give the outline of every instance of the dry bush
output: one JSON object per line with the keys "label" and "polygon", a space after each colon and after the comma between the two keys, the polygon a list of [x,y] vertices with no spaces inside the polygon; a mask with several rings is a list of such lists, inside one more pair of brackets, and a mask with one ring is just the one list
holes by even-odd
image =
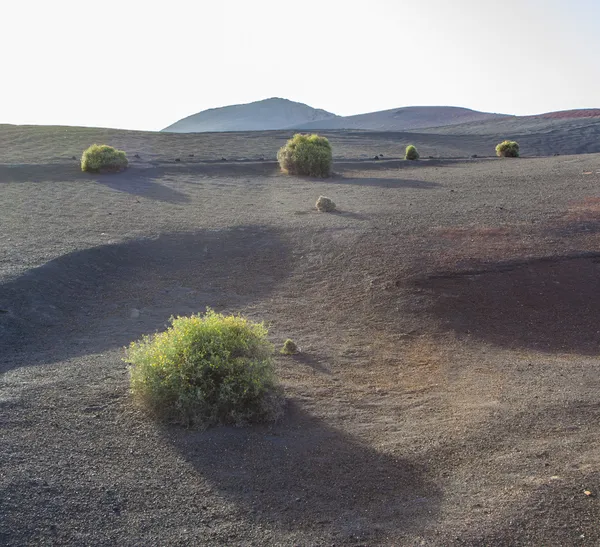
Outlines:
{"label": "dry bush", "polygon": [[287,173],[293,175],[301,175],[324,178],[330,176],[332,163],[332,151],[331,146],[327,138],[319,136],[315,134],[311,135],[296,134],[293,138],[287,141],[286,145],[278,151],[277,158],[282,170]]}
{"label": "dry bush", "polygon": [[100,145],[94,144],[84,151],[81,160],[81,167],[82,171],[97,172],[118,172],[127,168],[128,162],[125,152],[106,145]]}
{"label": "dry bush", "polygon": [[284,342],[282,350],[281,348],[281,353],[285,355],[292,355],[297,353],[298,352],[298,348],[296,344],[293,340],[289,339],[288,339]]}
{"label": "dry bush", "polygon": [[519,157],[519,144],[514,141],[505,140],[497,145],[495,150],[498,157]]}
{"label": "dry bush", "polygon": [[418,160],[420,156],[415,146],[413,145],[409,145],[406,147],[405,154],[405,160]]}
{"label": "dry bush", "polygon": [[125,360],[129,363],[131,389],[135,399],[148,411],[157,418],[190,426],[206,427],[217,423],[241,425],[255,422],[273,420],[279,415],[282,407],[281,393],[275,382],[272,358],[273,348],[266,338],[267,330],[263,323],[256,323],[239,316],[225,316],[208,309],[206,314],[172,318],[170,328],[163,332],[147,336],[129,346]]}

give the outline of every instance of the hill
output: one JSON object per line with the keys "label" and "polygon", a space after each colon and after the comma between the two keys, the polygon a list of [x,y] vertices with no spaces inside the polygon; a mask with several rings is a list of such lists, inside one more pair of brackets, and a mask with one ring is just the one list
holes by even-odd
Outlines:
{"label": "hill", "polygon": [[[9,164],[78,162],[83,149],[96,142],[104,142],[126,151],[131,161],[137,162],[136,153],[144,163],[174,163],[178,158],[182,166],[203,162],[240,161],[275,160],[277,151],[293,134],[295,130],[195,133],[180,133],[129,131],[96,128],[0,125],[0,149],[2,161]],[[407,144],[415,144],[423,157],[452,158],[495,155],[495,145],[506,138],[518,140],[523,156],[546,156],[600,152],[600,120],[596,118],[553,119],[518,117],[507,118],[434,128],[402,131],[323,130],[319,132],[331,140],[335,161],[370,160],[381,153],[385,159],[400,158]],[[52,142],[59,137],[60,148]]]}
{"label": "hill", "polygon": [[600,109],[576,109],[572,110],[558,111],[541,114],[534,116],[535,117],[558,119],[590,118],[596,118],[600,117]]}
{"label": "hill", "polygon": [[311,122],[336,118],[336,115],[321,109],[316,109],[304,104],[280,98],[272,98],[245,104],[241,104],[206,110],[182,119],[167,127],[162,131],[183,133],[194,132],[247,131],[273,130],[299,126]]}
{"label": "hill", "polygon": [[339,117],[309,122],[297,127],[299,129],[355,129],[385,131],[404,131],[432,127],[447,126],[471,122],[479,122],[513,117],[501,114],[486,113],[460,107],[440,106],[413,106],[344,117]]}

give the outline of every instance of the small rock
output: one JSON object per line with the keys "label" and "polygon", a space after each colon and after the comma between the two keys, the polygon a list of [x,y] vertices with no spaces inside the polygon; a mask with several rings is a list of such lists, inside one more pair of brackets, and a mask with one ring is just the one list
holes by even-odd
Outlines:
{"label": "small rock", "polygon": [[222,156],[221,161],[227,161],[227,160],[224,156],[223,158]]}
{"label": "small rock", "polygon": [[336,208],[336,204],[329,198],[321,195],[318,199],[315,206],[318,211],[325,212],[333,212]]}
{"label": "small rock", "polygon": [[175,161],[175,162],[179,162],[182,160],[180,158],[176,158]]}
{"label": "small rock", "polygon": [[379,156],[375,155],[373,159],[375,160],[379,160],[380,159]]}
{"label": "small rock", "polygon": [[189,154],[188,157],[194,157],[194,154]]}
{"label": "small rock", "polygon": [[140,155],[136,153],[134,156],[134,158],[139,159],[140,159]]}

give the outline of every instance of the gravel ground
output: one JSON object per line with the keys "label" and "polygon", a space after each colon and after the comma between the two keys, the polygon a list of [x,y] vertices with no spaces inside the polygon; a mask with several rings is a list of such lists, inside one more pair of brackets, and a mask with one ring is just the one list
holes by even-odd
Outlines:
{"label": "gravel ground", "polygon": [[[98,176],[79,173],[76,162],[63,158],[56,128],[19,143],[0,141],[0,325],[0,544],[5,545],[457,545],[599,545],[600,417],[598,361],[600,294],[600,154],[541,158],[359,162],[350,145],[329,180],[281,176],[272,161],[199,161],[216,145],[211,136],[176,136],[152,159],[144,157],[143,133],[137,136],[141,157],[123,174]],[[278,372],[288,401],[284,418],[275,425],[190,431],[156,424],[131,403],[122,346],[144,334],[163,329],[170,316],[203,311],[207,306],[267,321],[274,344],[293,338],[303,350],[297,357],[277,356]],[[338,203],[338,213],[317,213],[313,203],[321,193]],[[241,158],[252,144],[232,137],[229,156]],[[88,142],[71,135],[66,154],[79,155]],[[194,161],[168,160],[193,142]],[[279,136],[262,135],[264,149],[277,147]],[[379,141],[366,138],[360,149],[378,149]]]}

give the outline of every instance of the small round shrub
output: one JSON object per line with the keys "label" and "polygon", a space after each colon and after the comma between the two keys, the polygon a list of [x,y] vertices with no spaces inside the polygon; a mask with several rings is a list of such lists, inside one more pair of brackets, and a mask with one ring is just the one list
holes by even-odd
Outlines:
{"label": "small round shrub", "polygon": [[497,145],[495,150],[498,157],[519,157],[519,144],[514,141],[505,140]]}
{"label": "small round shrub", "polygon": [[415,146],[413,145],[409,145],[406,147],[405,154],[405,159],[408,160],[418,160],[420,156]]}
{"label": "small round shrub", "polygon": [[332,151],[331,146],[327,138],[314,134],[312,135],[296,134],[278,151],[277,158],[282,170],[287,173],[293,175],[301,175],[324,178],[330,176],[332,163]]}
{"label": "small round shrub", "polygon": [[318,199],[315,206],[318,211],[325,212],[333,212],[336,208],[336,204],[329,198],[321,195]]}
{"label": "small round shrub", "polygon": [[292,355],[297,353],[298,352],[298,348],[296,344],[293,340],[289,339],[287,339],[284,343],[282,350],[281,348],[281,353],[285,355]]}
{"label": "small round shrub", "polygon": [[127,168],[128,162],[125,152],[106,145],[100,145],[94,144],[84,151],[81,160],[81,167],[82,171],[97,172],[118,172]]}
{"label": "small round shrub", "polygon": [[263,323],[256,323],[240,316],[226,316],[208,309],[204,315],[199,314],[188,317],[171,318],[171,325],[167,330],[131,343],[127,350],[125,361],[129,363],[131,392],[138,403],[157,418],[190,426],[207,427],[216,423],[241,425],[277,418],[282,408],[280,391],[275,382],[272,358],[273,348],[266,338],[267,330]]}

